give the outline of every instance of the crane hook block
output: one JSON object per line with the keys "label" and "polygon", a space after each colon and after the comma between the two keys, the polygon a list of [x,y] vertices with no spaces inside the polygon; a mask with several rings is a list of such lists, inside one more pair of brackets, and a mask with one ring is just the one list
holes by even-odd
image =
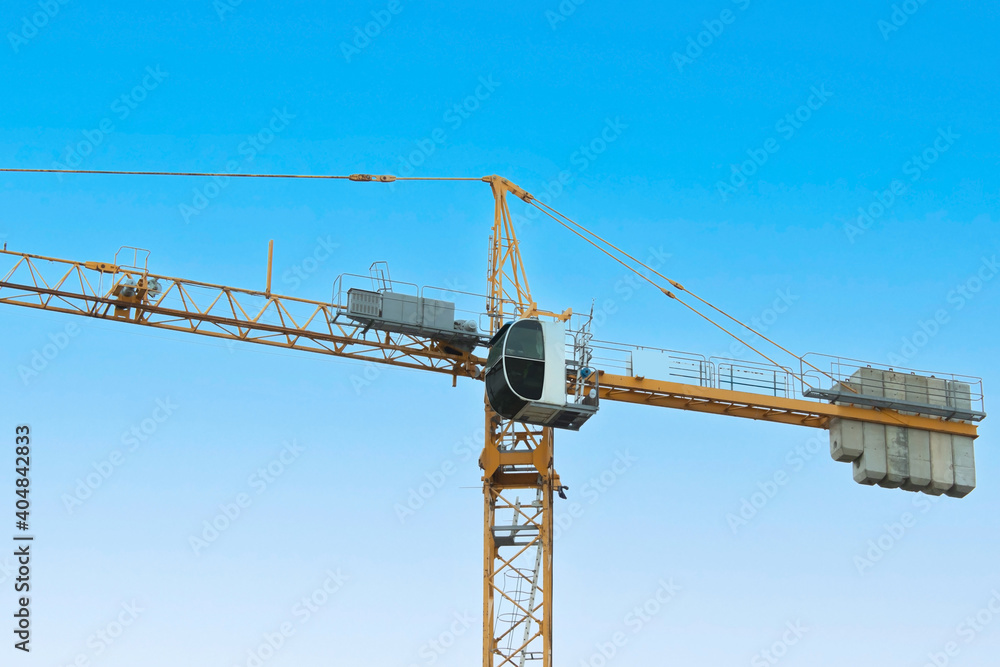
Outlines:
{"label": "crane hook block", "polygon": [[350,181],[374,181],[387,183],[396,181],[398,177],[391,175],[381,175],[359,174],[353,174],[348,177]]}

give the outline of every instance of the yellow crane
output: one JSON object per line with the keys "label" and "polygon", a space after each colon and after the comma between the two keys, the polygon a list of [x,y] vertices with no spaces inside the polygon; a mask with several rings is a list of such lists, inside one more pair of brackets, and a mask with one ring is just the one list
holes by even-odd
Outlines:
{"label": "yellow crane", "polygon": [[[328,302],[272,294],[270,246],[264,291],[245,289],[150,273],[147,251],[123,247],[111,262],[66,260],[6,250],[0,251],[0,303],[396,366],[485,382],[485,443],[480,459],[484,497],[483,608],[483,666],[552,664],[553,497],[565,489],[553,466],[554,429],[578,429],[597,412],[601,401],[621,401],[830,430],[832,458],[851,463],[856,482],[961,497],[975,488],[973,442],[984,415],[981,379],[931,375],[828,358],[828,370],[801,356],[797,372],[746,343],[770,363],[744,365],[692,355],[673,355],[675,369],[661,380],[640,375],[633,362],[631,347],[593,342],[586,326],[571,332],[572,344],[567,346],[566,324],[573,313],[540,310],[531,293],[508,206],[508,194],[534,207],[657,287],[662,293],[739,339],[712,316],[760,334],[501,177],[437,179],[366,175],[326,176],[76,171],[82,173],[335,179],[385,183],[400,180],[485,181],[491,188],[495,203],[489,246],[486,302],[487,332],[454,318],[453,303],[397,293],[387,279]],[[601,367],[614,352],[619,355],[619,367]],[[50,172],[55,170],[1,169],[10,172]],[[475,353],[483,346],[489,351],[485,358]],[[793,353],[763,337],[783,353]]]}

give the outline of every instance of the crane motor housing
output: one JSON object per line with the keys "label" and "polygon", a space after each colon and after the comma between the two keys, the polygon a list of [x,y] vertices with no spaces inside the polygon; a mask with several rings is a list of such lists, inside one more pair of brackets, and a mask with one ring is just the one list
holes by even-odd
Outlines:
{"label": "crane motor housing", "polygon": [[347,311],[348,317],[368,327],[380,330],[441,340],[460,350],[468,352],[483,343],[484,337],[479,335],[477,322],[470,320],[455,320],[455,303],[447,301],[387,291],[372,291],[352,288],[348,290]]}

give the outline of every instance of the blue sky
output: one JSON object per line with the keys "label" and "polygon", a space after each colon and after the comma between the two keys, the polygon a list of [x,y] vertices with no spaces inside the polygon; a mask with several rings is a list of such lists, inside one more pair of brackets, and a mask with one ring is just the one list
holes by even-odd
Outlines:
{"label": "blue sky", "polygon": [[[739,317],[767,322],[768,334],[793,349],[983,377],[991,412],[1000,288],[993,266],[1000,247],[997,9],[987,3],[892,2],[508,3],[501,8],[401,0],[350,4],[205,1],[161,4],[10,1],[0,13],[1,167],[330,174],[503,175]],[[27,421],[37,433],[33,478],[37,548],[36,647],[27,664],[70,665],[81,655],[93,665],[240,665],[286,622],[294,631],[265,664],[460,665],[480,659],[481,513],[478,466],[482,387],[388,368],[373,376],[356,364],[81,320],[0,308],[2,434]],[[951,664],[984,665],[1000,646],[1000,617],[971,632],[964,619],[988,608],[1000,582],[995,562],[999,465],[989,419],[977,444],[979,488],[966,499],[924,503],[912,494],[857,486],[847,466],[830,461],[823,431],[608,403],[579,434],[557,434],[556,467],[580,509],[556,543],[556,649],[559,663],[597,665],[601,647],[622,630],[628,638],[607,664],[645,664],[669,655],[680,663],[770,664],[761,652],[791,637],[782,665],[923,664],[955,643]],[[149,248],[153,272],[248,288],[263,288],[267,241],[275,240],[275,292],[328,300],[335,277],[385,259],[400,280],[482,292],[493,198],[483,183],[359,183],[235,179],[218,188],[206,179],[3,174],[0,178],[0,233],[10,249],[68,259],[109,261],[122,244]],[[729,357],[731,342],[649,287],[629,287],[622,268],[513,201],[534,297],[546,309],[597,310],[602,339]],[[243,494],[251,500],[229,529],[196,555],[188,539]],[[780,472],[788,480],[747,525],[733,532],[725,518]],[[82,505],[68,512],[62,498],[119,450],[121,462]],[[637,630],[628,615],[671,579],[682,591]],[[443,470],[453,471],[414,516],[401,522],[393,508]],[[55,337],[67,344],[36,376],[18,372]],[[854,561],[888,533],[893,545],[871,569],[859,574]],[[143,609],[113,642],[93,638],[113,625],[132,603]],[[297,605],[330,582],[329,600],[305,617]],[[609,485],[591,486],[625,454],[636,460]],[[145,424],[153,429],[131,452],[121,435]],[[279,460],[282,473],[261,488],[257,471]],[[14,604],[4,569],[1,605]]]}

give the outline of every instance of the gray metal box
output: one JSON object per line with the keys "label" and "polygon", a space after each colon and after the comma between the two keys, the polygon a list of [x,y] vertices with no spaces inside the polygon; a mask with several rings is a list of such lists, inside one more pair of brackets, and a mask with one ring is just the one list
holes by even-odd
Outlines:
{"label": "gray metal box", "polygon": [[348,315],[355,316],[373,318],[381,318],[382,295],[376,292],[372,292],[352,289],[348,293]]}

